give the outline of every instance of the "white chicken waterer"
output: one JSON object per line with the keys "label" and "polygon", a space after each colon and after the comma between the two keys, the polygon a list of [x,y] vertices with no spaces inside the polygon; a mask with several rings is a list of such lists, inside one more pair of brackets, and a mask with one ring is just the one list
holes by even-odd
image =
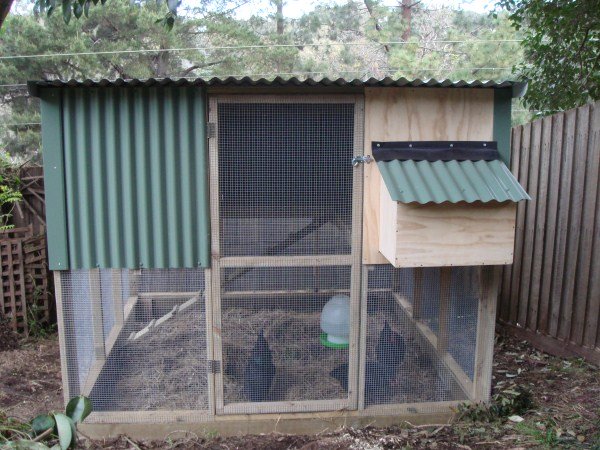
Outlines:
{"label": "white chicken waterer", "polygon": [[350,320],[350,298],[345,295],[334,295],[325,305],[322,311],[320,325],[323,332],[321,335],[321,343],[325,346],[333,348],[347,348],[349,344]]}

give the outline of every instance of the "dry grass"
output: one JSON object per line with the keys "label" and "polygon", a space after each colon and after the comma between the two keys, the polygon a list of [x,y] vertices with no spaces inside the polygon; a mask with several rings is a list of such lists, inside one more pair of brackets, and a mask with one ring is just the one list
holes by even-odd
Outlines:
{"label": "dry grass", "polygon": [[[100,383],[103,400],[113,410],[142,410],[163,409],[168,410],[187,409],[208,410],[207,346],[205,332],[205,314],[201,302],[197,302],[194,306],[170,319],[164,324],[145,335],[133,341],[128,341],[107,363],[107,369],[103,372]],[[138,331],[147,325],[147,321],[140,321],[133,328]]]}

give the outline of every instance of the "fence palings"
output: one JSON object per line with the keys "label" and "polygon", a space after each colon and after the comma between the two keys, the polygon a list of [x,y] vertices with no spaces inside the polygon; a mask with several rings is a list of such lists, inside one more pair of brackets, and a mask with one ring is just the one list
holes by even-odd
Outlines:
{"label": "fence palings", "polygon": [[504,270],[498,320],[522,337],[527,338],[546,351],[562,355],[578,355],[600,364],[600,187],[600,101],[522,125],[512,129],[512,170],[534,200],[520,204],[517,213],[514,264]]}

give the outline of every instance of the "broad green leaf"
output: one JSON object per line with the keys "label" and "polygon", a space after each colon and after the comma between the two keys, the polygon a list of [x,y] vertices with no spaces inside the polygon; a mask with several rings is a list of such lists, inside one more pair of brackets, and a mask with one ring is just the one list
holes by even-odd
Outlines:
{"label": "broad green leaf", "polygon": [[92,405],[90,400],[86,397],[81,395],[71,399],[68,403],[66,407],[66,415],[72,419],[74,423],[79,423],[83,421],[92,411]]}
{"label": "broad green leaf", "polygon": [[83,8],[79,2],[75,2],[73,6],[73,12],[76,18],[79,19],[83,14]]}
{"label": "broad green leaf", "polygon": [[166,28],[170,31],[172,30],[174,23],[175,20],[174,17],[170,16],[171,17],[167,17],[165,23]]}
{"label": "broad green leaf", "polygon": [[71,18],[72,10],[71,5],[71,1],[69,0],[63,0],[62,6],[63,18],[66,24],[69,24]]}
{"label": "broad green leaf", "polygon": [[59,443],[62,450],[67,450],[71,445],[75,438],[72,425],[70,418],[63,414],[57,413],[53,415],[56,422],[57,433],[59,438]]}
{"label": "broad green leaf", "polygon": [[54,428],[55,422],[53,418],[49,415],[45,414],[46,415],[39,415],[32,420],[31,424],[32,428],[37,436],[38,435],[51,428]]}

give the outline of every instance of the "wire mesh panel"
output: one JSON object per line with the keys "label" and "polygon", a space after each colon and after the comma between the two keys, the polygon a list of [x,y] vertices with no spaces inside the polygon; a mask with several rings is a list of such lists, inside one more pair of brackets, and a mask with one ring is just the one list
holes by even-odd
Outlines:
{"label": "wire mesh panel", "polygon": [[363,382],[365,406],[404,404],[466,400],[472,392],[466,377],[472,376],[475,353],[477,321],[477,277],[473,276],[474,268],[412,269],[395,269],[390,265],[368,267],[367,305],[365,321],[366,353]]}
{"label": "wire mesh panel", "polygon": [[63,327],[66,338],[65,343],[65,350],[67,354],[67,376],[69,384],[68,388],[71,396],[82,393],[82,389],[94,359],[94,351],[91,298],[89,280],[89,270],[73,270],[66,272],[61,272],[62,297],[63,309]]}
{"label": "wire mesh panel", "polygon": [[227,412],[259,412],[258,404],[268,402],[284,402],[278,409],[283,412],[294,402],[340,400],[330,404],[331,410],[348,406],[348,376],[349,354],[348,345],[330,345],[320,326],[321,314],[326,303],[334,296],[344,296],[349,305],[350,299],[350,266],[325,267],[288,267],[249,269],[228,268],[222,270],[221,317],[221,329],[223,353],[223,392],[225,405],[231,405]]}
{"label": "wire mesh panel", "polygon": [[459,365],[468,377],[473,381],[475,365],[475,343],[477,338],[478,318],[478,308],[480,293],[480,282],[479,271],[472,267],[454,267],[452,271],[452,285],[456,287],[451,290],[448,320],[448,351],[451,356]]}
{"label": "wire mesh panel", "polygon": [[[209,410],[208,371],[204,274],[202,269],[130,270],[82,270],[61,272],[63,321],[71,395],[84,394],[90,397],[95,412],[142,411]],[[167,413],[163,420],[170,420]],[[162,420],[157,415],[153,420]]]}
{"label": "wire mesh panel", "polygon": [[347,254],[351,253],[353,173],[351,162],[355,146],[355,104],[346,100],[337,102],[318,100],[307,102],[282,97],[276,101],[218,101],[218,158],[220,229],[220,256],[253,256]]}

